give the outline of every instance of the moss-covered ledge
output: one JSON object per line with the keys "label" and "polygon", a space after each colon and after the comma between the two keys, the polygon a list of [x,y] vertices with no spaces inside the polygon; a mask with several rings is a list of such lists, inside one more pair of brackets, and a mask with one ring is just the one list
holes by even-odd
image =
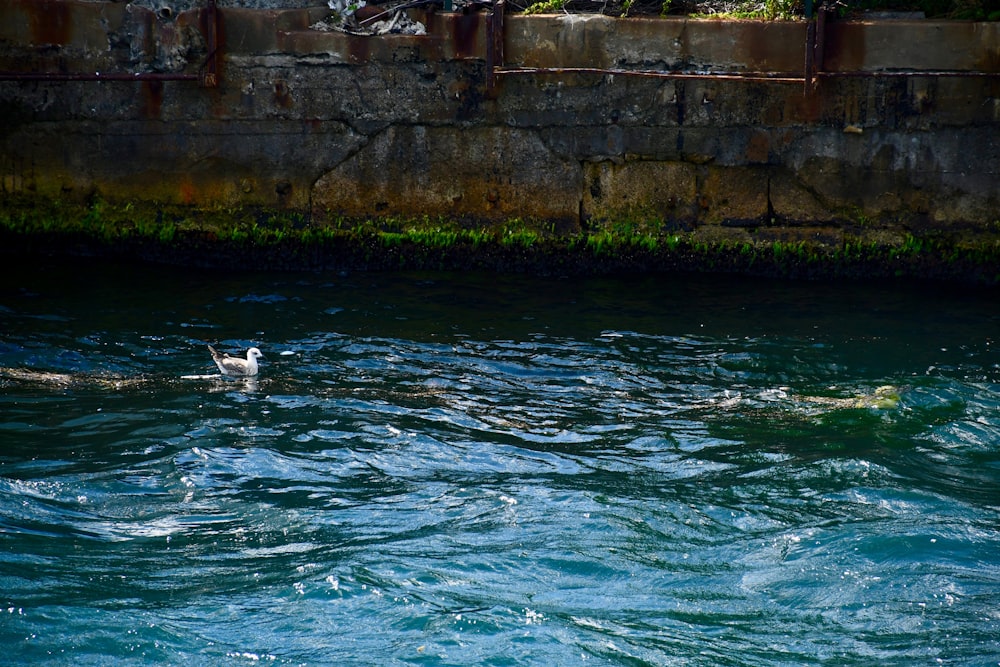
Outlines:
{"label": "moss-covered ledge", "polygon": [[859,221],[836,227],[717,227],[685,230],[663,223],[618,221],[587,230],[549,221],[515,219],[489,224],[427,218],[336,219],[317,224],[304,213],[253,208],[215,209],[108,202],[96,198],[87,204],[11,197],[0,204],[0,253],[19,256],[87,256],[223,269],[284,270],[480,270],[551,275],[595,275],[629,272],[712,272],[805,279],[870,278],[918,279],[990,286],[1000,286],[1000,221],[985,229],[918,230],[899,231]]}

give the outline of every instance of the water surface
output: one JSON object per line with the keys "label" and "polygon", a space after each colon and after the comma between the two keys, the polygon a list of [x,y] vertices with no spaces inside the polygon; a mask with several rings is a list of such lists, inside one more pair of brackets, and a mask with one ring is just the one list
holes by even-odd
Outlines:
{"label": "water surface", "polygon": [[[1000,665],[1000,322],[995,293],[867,283],[821,284],[696,277],[549,280],[460,274],[230,274],[78,263],[41,263],[5,272],[0,287],[0,407],[0,641],[13,664],[538,665]],[[218,378],[204,342],[235,352],[255,344],[267,355],[256,381]],[[899,403],[889,408],[843,407],[884,384],[899,387]]]}

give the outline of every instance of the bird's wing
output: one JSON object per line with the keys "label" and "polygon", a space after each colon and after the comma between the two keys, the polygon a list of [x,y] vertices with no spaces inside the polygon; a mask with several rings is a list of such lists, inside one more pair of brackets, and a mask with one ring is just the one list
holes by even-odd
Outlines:
{"label": "bird's wing", "polygon": [[223,372],[228,373],[241,374],[245,374],[248,362],[246,360],[231,356],[226,353],[220,353],[210,345],[207,346],[210,351],[215,362]]}
{"label": "bird's wing", "polygon": [[225,369],[234,373],[239,373],[241,374],[246,372],[248,362],[245,360],[227,355],[224,355],[222,358],[217,360]]}

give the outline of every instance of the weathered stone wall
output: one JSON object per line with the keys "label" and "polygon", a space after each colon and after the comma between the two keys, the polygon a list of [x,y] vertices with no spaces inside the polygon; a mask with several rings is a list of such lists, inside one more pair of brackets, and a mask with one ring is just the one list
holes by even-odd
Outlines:
{"label": "weathered stone wall", "polygon": [[[559,16],[506,18],[505,64],[514,67],[604,68],[615,72],[504,73],[494,91],[487,90],[485,14],[416,13],[428,35],[359,36],[311,29],[327,8],[253,10],[247,2],[219,2],[217,88],[190,81],[0,80],[0,173],[3,192],[57,198],[101,197],[217,207],[248,205],[309,210],[317,216],[451,216],[482,220],[533,217],[584,226],[624,220],[727,235],[761,227],[806,228],[831,235],[848,223],[943,229],[996,227],[1000,212],[1000,24],[928,22],[828,23],[823,68],[827,73],[808,94],[801,82],[746,80],[720,74],[765,72],[787,78],[802,76],[805,24]],[[205,13],[196,2],[165,14],[154,4],[68,0],[0,0],[0,71],[15,72],[197,74],[208,59]],[[714,75],[679,79],[634,75],[635,70]],[[902,76],[923,69],[963,76]]]}

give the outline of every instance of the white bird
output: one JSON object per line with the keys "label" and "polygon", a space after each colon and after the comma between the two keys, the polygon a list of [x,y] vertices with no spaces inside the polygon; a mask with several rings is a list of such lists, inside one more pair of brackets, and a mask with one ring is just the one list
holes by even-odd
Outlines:
{"label": "white bird", "polygon": [[246,354],[246,359],[231,356],[225,353],[220,353],[214,349],[211,345],[207,346],[212,355],[215,362],[222,374],[226,375],[243,376],[256,376],[258,373],[258,366],[257,359],[264,357],[259,349],[255,347],[250,348]]}

